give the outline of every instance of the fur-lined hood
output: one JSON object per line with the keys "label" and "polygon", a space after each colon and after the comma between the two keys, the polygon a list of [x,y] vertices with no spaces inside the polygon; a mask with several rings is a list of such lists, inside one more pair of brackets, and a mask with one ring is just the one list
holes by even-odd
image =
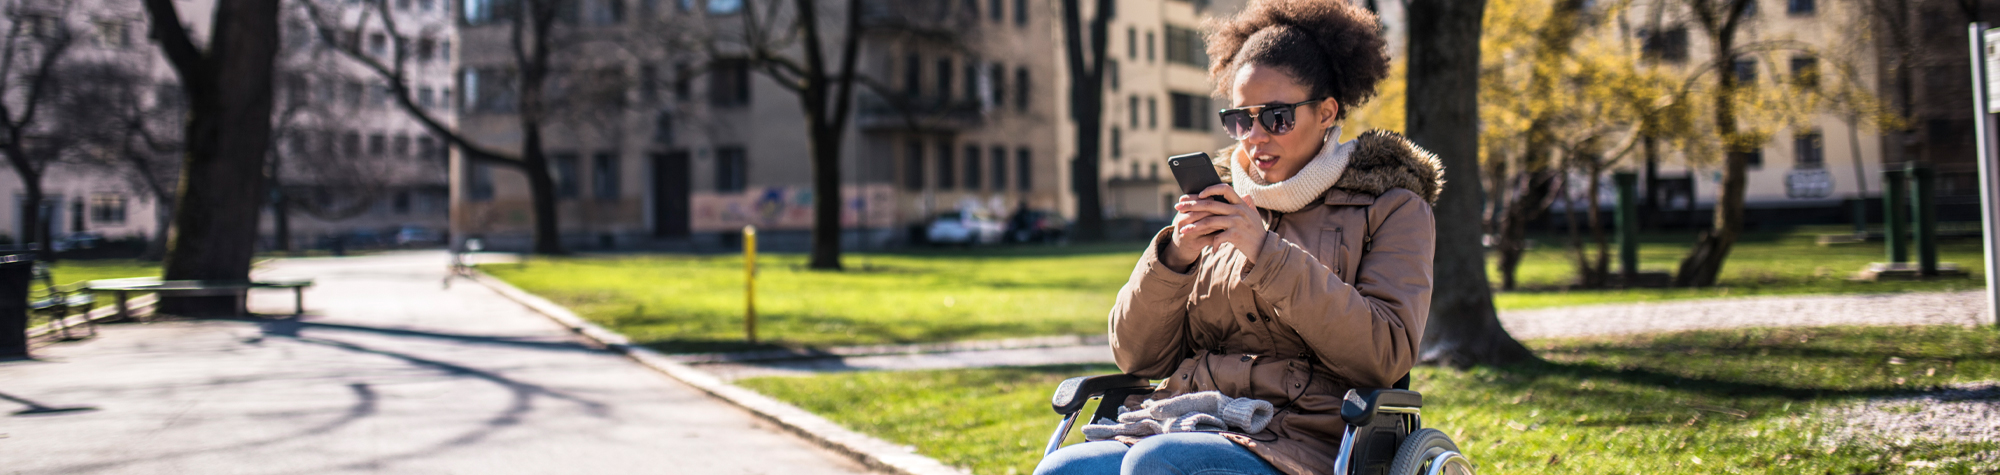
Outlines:
{"label": "fur-lined hood", "polygon": [[[1349,157],[1347,167],[1333,187],[1377,196],[1393,188],[1402,188],[1416,193],[1429,203],[1435,206],[1444,185],[1442,164],[1438,158],[1397,133],[1379,129],[1365,132],[1356,138],[1356,148]],[[1228,162],[1235,154],[1237,146],[1231,145],[1214,155],[1213,163],[1226,184],[1231,180]]]}

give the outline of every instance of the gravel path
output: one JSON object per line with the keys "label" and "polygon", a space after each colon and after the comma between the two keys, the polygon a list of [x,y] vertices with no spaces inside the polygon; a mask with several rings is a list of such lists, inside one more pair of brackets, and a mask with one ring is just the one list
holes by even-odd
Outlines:
{"label": "gravel path", "polygon": [[1969,442],[2000,441],[2000,382],[1988,381],[1955,385],[1919,394],[1880,398],[1830,411],[1833,420],[1846,420],[1850,424],[1839,433],[1845,437],[1892,441],[1906,441],[1913,438],[1954,440]]}
{"label": "gravel path", "polygon": [[1503,324],[1516,339],[1666,332],[1724,328],[1847,325],[1925,325],[1942,324],[1975,325],[1993,321],[1983,305],[1983,291],[1961,292],[1922,292],[1886,294],[1797,296],[1712,299],[1651,303],[1599,305],[1505,312],[1500,315]]}

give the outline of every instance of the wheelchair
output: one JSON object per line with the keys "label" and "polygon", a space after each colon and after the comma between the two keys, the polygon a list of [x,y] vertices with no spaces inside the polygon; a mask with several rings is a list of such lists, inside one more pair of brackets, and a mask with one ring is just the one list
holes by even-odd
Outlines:
{"label": "wheelchair", "polygon": [[[1390,389],[1353,389],[1345,395],[1340,415],[1347,424],[1335,460],[1335,475],[1475,475],[1475,467],[1442,430],[1422,428],[1420,412],[1423,398],[1420,393],[1408,390],[1410,379],[1407,374]],[[1063,417],[1047,444],[1044,457],[1060,448],[1082,410],[1091,399],[1122,402],[1131,396],[1152,394],[1156,387],[1148,380],[1127,373],[1070,378],[1059,385],[1051,400],[1053,410]],[[1101,403],[1090,420],[1115,419],[1120,403]]]}

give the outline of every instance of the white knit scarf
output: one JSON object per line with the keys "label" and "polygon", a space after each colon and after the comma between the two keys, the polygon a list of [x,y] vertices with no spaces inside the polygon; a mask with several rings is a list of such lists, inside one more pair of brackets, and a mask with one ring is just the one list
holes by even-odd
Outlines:
{"label": "white knit scarf", "polygon": [[[1251,198],[1258,207],[1288,213],[1297,211],[1318,200],[1342,175],[1357,142],[1351,141],[1337,143],[1332,140],[1340,135],[1340,126],[1330,128],[1323,140],[1319,153],[1297,174],[1281,182],[1273,183],[1266,181],[1259,170],[1254,167],[1244,167],[1243,161],[1233,157],[1229,159],[1232,187],[1239,195]],[[1237,154],[1248,153],[1239,148]]]}

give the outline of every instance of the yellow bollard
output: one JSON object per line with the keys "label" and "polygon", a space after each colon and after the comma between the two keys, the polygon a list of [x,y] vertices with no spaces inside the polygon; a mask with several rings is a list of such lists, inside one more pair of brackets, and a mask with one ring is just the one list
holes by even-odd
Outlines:
{"label": "yellow bollard", "polygon": [[743,229],[743,243],[745,260],[746,284],[746,316],[745,325],[747,341],[753,344],[757,342],[756,327],[755,294],[756,256],[756,230],[754,225],[746,225]]}

